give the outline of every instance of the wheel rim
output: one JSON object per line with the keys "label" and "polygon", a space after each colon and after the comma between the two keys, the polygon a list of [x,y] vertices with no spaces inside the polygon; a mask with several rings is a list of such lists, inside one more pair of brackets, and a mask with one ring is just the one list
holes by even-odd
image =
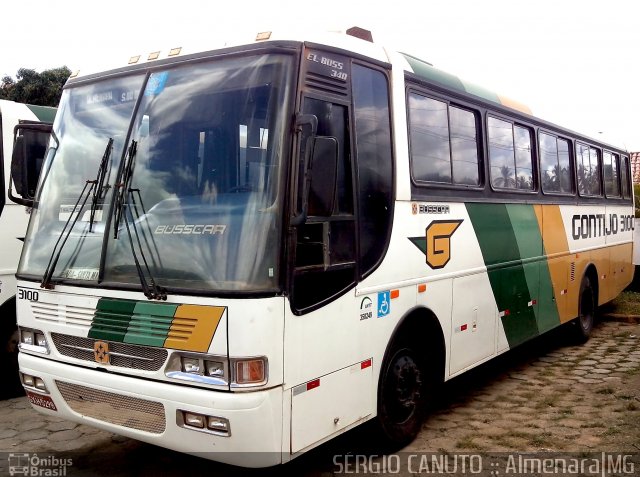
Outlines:
{"label": "wheel rim", "polygon": [[410,419],[416,411],[421,398],[422,379],[419,365],[407,350],[401,350],[396,353],[390,363],[386,377],[385,388],[385,401],[387,405],[387,414],[392,421],[398,423],[403,423]]}

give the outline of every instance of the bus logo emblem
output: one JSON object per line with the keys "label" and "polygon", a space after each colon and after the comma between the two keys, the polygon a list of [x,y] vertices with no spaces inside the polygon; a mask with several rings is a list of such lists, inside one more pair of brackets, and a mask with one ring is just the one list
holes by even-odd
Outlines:
{"label": "bus logo emblem", "polygon": [[426,229],[424,237],[411,237],[408,239],[426,255],[426,263],[433,269],[440,269],[445,267],[451,259],[451,237],[464,220],[450,220],[448,221],[432,221]]}
{"label": "bus logo emblem", "polygon": [[434,269],[444,268],[451,258],[451,238],[453,234],[458,228],[463,220],[457,220],[455,221],[433,221],[426,229],[426,261],[429,266]]}
{"label": "bus logo emblem", "polygon": [[97,363],[102,364],[110,364],[109,346],[107,342],[99,341],[94,342],[94,358]]}

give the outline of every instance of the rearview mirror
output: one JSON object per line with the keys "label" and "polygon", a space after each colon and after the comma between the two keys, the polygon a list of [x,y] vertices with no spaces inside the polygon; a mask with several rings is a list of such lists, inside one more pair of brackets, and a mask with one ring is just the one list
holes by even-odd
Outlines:
{"label": "rearview mirror", "polygon": [[[38,123],[29,123],[16,126],[14,130],[14,145],[11,166],[11,172],[8,189],[8,197],[16,203],[29,207],[33,206],[38,179],[44,160],[52,127],[50,124]],[[15,196],[12,189],[15,189]]]}
{"label": "rearview mirror", "polygon": [[315,140],[310,167],[310,182],[308,202],[308,215],[324,217],[331,216],[333,212],[336,192],[336,184],[338,153],[338,143],[336,137],[328,137],[318,136]]}

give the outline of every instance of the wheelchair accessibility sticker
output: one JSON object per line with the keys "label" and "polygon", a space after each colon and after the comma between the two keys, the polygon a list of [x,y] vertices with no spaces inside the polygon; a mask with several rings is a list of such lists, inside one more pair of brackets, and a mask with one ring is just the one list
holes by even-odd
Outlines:
{"label": "wheelchair accessibility sticker", "polygon": [[390,291],[378,292],[378,298],[377,317],[380,318],[386,316],[390,313]]}

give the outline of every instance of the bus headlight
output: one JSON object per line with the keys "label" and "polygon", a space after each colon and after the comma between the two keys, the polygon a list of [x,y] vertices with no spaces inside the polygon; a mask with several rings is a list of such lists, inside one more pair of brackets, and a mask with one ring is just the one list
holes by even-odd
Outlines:
{"label": "bus headlight", "polygon": [[226,437],[231,435],[229,420],[225,418],[216,416],[211,416],[193,412],[181,410],[177,410],[176,417],[176,424],[181,427]]}
{"label": "bus headlight", "polygon": [[165,375],[170,378],[199,384],[229,387],[237,389],[261,386],[268,382],[268,361],[266,357],[259,357],[233,358],[230,363],[225,357],[201,354],[178,352],[174,352],[170,357],[165,369]]}
{"label": "bus headlight", "polygon": [[20,350],[45,354],[49,354],[49,347],[44,333],[39,330],[27,328],[20,328],[19,332],[20,340],[18,345]]}
{"label": "bus headlight", "polygon": [[49,393],[45,383],[40,377],[35,376],[23,373],[20,373],[23,386],[26,388],[37,390],[48,394]]}
{"label": "bus headlight", "polygon": [[203,365],[202,364],[202,360],[197,358],[183,357],[181,359],[181,367],[183,371],[187,373],[198,374],[202,374]]}
{"label": "bus headlight", "polygon": [[220,361],[215,361],[205,360],[205,375],[212,377],[221,377],[225,375],[224,363]]}
{"label": "bus headlight", "polygon": [[223,357],[210,355],[201,355],[190,353],[175,352],[170,357],[165,370],[165,375],[169,378],[209,385],[229,387],[229,375],[227,358]]}

